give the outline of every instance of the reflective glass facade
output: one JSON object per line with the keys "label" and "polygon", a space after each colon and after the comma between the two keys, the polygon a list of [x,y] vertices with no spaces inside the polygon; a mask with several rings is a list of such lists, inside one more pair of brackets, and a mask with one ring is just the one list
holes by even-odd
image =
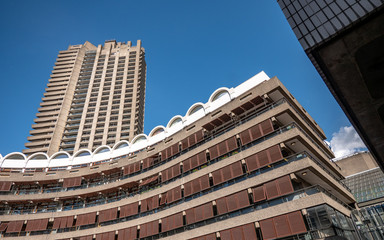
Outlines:
{"label": "reflective glass facade", "polygon": [[379,7],[383,4],[383,0],[303,0],[277,0],[296,36],[305,50],[309,49],[326,39],[348,27]]}
{"label": "reflective glass facade", "polygon": [[384,174],[379,167],[365,172],[348,177],[343,182],[350,188],[356,199],[357,203],[360,203],[368,201],[379,198],[384,197]]}

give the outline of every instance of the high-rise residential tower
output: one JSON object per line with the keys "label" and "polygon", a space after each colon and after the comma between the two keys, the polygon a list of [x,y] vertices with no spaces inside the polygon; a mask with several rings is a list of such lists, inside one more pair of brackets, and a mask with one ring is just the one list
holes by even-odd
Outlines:
{"label": "high-rise residential tower", "polygon": [[67,50],[60,51],[51,75],[38,112],[30,133],[29,142],[24,145],[28,148],[22,152],[28,155],[39,152],[45,152],[50,155],[62,150],[71,153],[80,149],[90,149],[94,150],[101,145],[112,145],[121,140],[132,140],[133,136],[142,132],[144,123],[145,86],[146,76],[145,50],[141,47],[141,43],[139,39],[136,46],[132,46],[131,42],[123,43],[110,40],[105,42],[104,46],[100,45],[96,46],[88,42],[78,45],[69,46]]}

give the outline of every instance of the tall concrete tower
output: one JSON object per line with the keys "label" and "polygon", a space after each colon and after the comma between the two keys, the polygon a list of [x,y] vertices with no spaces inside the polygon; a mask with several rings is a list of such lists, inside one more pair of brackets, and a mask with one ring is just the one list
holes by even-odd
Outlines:
{"label": "tall concrete tower", "polygon": [[141,46],[141,41],[137,40],[137,45],[133,47],[131,42],[123,43],[110,40],[103,45],[95,46],[87,41],[81,45],[70,45],[67,50],[60,51],[51,75],[39,109],[30,132],[24,153],[29,155],[38,152],[45,152],[49,155],[62,150],[72,153],[83,148],[92,150],[104,144],[112,146],[116,141],[125,140],[130,140],[136,135],[143,131],[144,117],[146,70],[145,51]]}

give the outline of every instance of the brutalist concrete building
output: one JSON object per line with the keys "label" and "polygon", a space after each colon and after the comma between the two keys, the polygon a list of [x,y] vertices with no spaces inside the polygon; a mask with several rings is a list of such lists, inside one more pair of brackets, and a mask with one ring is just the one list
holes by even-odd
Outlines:
{"label": "brutalist concrete building", "polygon": [[340,169],[331,159],[335,156],[324,142],[324,132],[276,77],[269,78],[265,73],[261,72],[238,86],[231,88],[219,88],[203,103],[196,103],[189,108],[184,116],[179,115],[172,118],[166,126],[157,126],[148,135],[138,134],[131,141],[121,140],[111,147],[106,144],[92,151],[80,150],[69,153],[61,150],[53,154],[37,153],[28,157],[21,153],[13,153],[0,157],[1,174],[0,189],[0,236],[5,239],[65,239],[80,240],[171,239],[215,240],[286,239],[321,239],[335,237],[342,239],[359,239],[350,217],[356,201],[346,186],[341,182],[344,178]]}
{"label": "brutalist concrete building", "polygon": [[134,136],[143,132],[144,120],[145,90],[146,74],[145,51],[141,46],[141,40],[137,41],[137,45],[133,47],[131,42],[124,43],[110,40],[103,45],[95,46],[88,42],[78,45],[69,46],[67,50],[60,51],[51,75],[38,112],[28,138],[29,142],[24,145],[28,148],[22,151],[28,155],[40,152],[45,152],[50,156],[59,151],[65,151],[72,154],[80,149],[89,149],[93,150],[103,145],[113,146],[117,142],[121,140],[132,140]]}

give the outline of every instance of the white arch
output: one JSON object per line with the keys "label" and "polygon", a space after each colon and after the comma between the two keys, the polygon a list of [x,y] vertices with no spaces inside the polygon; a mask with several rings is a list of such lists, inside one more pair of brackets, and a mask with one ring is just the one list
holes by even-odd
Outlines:
{"label": "white arch", "polygon": [[182,129],[184,125],[183,122],[184,122],[183,117],[179,116],[181,115],[176,115],[171,119],[167,125],[166,137],[167,137]]}
{"label": "white arch", "polygon": [[[160,125],[159,125],[154,128],[152,130],[149,135],[149,137],[153,137],[159,134],[161,134],[161,133],[166,131],[166,128],[164,126]],[[159,132],[158,131],[162,130],[163,131]]]}
{"label": "white arch", "polygon": [[226,87],[223,87],[219,88],[212,93],[209,99],[209,103],[211,103],[221,98],[222,97],[218,97],[220,94],[221,96],[221,94],[226,92],[228,95],[231,100],[231,98],[230,91],[231,90]]}
{"label": "white arch", "polygon": [[199,109],[203,109],[205,113],[205,108],[203,103],[199,102],[194,104],[188,109],[188,110],[186,114],[186,117],[188,117],[198,112],[199,111],[201,110]]}
{"label": "white arch", "polygon": [[148,142],[148,146],[151,146],[158,142],[162,141],[165,138],[166,134],[166,128],[164,126],[160,126],[160,125],[153,128],[153,129],[149,135]]}
{"label": "white arch", "polygon": [[180,120],[181,124],[183,123],[183,117],[181,115],[177,115],[172,118],[171,119],[168,123],[166,129],[168,129],[175,126],[175,124],[174,126],[175,122]]}
{"label": "white arch", "polygon": [[[79,149],[73,156],[73,158],[81,157],[92,156],[92,152],[88,149]],[[80,156],[79,155],[85,152],[88,152],[89,154],[90,155]]]}
{"label": "white arch", "polygon": [[44,168],[48,167],[49,163],[50,160],[48,155],[45,153],[38,152],[40,153],[35,153],[33,154],[29,157],[27,162],[25,168]]}
{"label": "white arch", "polygon": [[227,88],[223,87],[218,89],[210,96],[210,98],[208,103],[209,107],[207,109],[207,114],[208,112],[212,112],[214,111],[225,104],[231,101],[232,99],[231,93],[230,92],[231,90]]}
{"label": "white arch", "polygon": [[67,155],[67,158],[70,159],[71,157],[71,156],[68,152],[64,151],[60,151],[56,153],[51,156],[50,160],[59,159],[65,159],[63,158],[57,158],[58,156],[63,155]]}
{"label": "white arch", "polygon": [[[103,160],[108,160],[110,157],[112,152],[110,147],[106,145],[102,145],[95,149],[95,150],[92,155],[92,162],[95,162]],[[104,149],[108,149],[108,151],[104,152],[99,152],[102,151]]]}
{"label": "white arch", "polygon": [[205,105],[199,102],[192,105],[187,112],[187,114],[185,118],[184,126],[187,126],[201,118],[205,116],[206,112],[205,109]]}
{"label": "white arch", "polygon": [[[74,155],[72,159],[71,166],[75,166],[79,165],[88,164],[92,162],[92,154],[90,150],[86,149],[80,149],[82,150],[78,150]],[[88,153],[88,155],[82,156],[78,156],[83,153]]]}
{"label": "white arch", "polygon": [[27,162],[27,159],[25,155],[19,152],[14,152],[7,154],[3,159],[3,161],[1,167],[4,168],[24,168]]}
{"label": "white arch", "polygon": [[[59,151],[51,156],[48,167],[67,167],[71,165],[71,157],[69,153],[65,151]],[[62,157],[58,158],[56,157],[63,156],[65,155],[68,157],[60,158]]]}
{"label": "white arch", "polygon": [[147,141],[148,140],[148,136],[147,135],[142,133],[143,134],[140,134],[134,137],[132,141],[132,145],[137,144],[143,141]]}
{"label": "white arch", "polygon": [[38,152],[39,153],[35,153],[28,157],[28,161],[31,160],[43,160],[47,159],[48,160],[50,159],[48,155],[46,153]]}
{"label": "white arch", "polygon": [[135,152],[136,151],[144,148],[148,146],[148,136],[145,134],[140,134],[136,136],[135,136],[133,140],[132,139],[131,148],[131,152]]}
{"label": "white arch", "polygon": [[93,151],[93,156],[99,154],[103,154],[108,152],[106,151],[100,152],[104,149],[108,149],[109,154],[111,152],[111,148],[107,145],[102,145],[95,149],[94,153]]}
{"label": "white arch", "polygon": [[13,152],[8,154],[4,157],[4,160],[27,160],[27,158],[23,153],[17,152]]}
{"label": "white arch", "polygon": [[[130,143],[126,140],[122,140],[118,142],[113,146],[111,156],[112,158],[128,154],[130,151]],[[127,145],[122,147],[120,146],[125,145],[125,144]]]}
{"label": "white arch", "polygon": [[[116,143],[115,144],[112,149],[113,151],[116,150],[128,147],[130,146],[130,143],[126,140],[122,140]],[[121,147],[121,145],[124,145],[122,144],[127,144],[127,146]]]}

